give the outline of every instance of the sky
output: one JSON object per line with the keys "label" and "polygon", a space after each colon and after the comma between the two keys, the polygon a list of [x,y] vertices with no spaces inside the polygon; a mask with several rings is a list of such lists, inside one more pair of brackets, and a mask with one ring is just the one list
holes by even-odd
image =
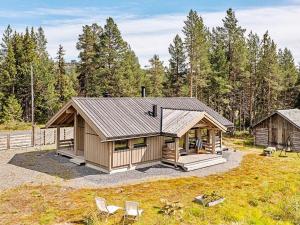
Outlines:
{"label": "sky", "polygon": [[228,8],[233,8],[241,26],[247,29],[248,34],[251,30],[257,33],[261,36],[268,30],[270,35],[278,45],[278,49],[286,47],[291,50],[295,58],[296,63],[300,62],[300,31],[299,27],[300,15],[300,0],[283,0],[279,1],[273,0],[246,0],[242,1],[232,0],[191,0],[187,1],[179,0],[166,0],[162,1],[154,0],[63,0],[30,0],[0,0],[1,5],[0,10],[0,36],[9,23],[18,32],[23,32],[27,26],[37,27],[42,26],[45,31],[48,42],[48,51],[51,57],[55,58],[59,43],[62,44],[66,52],[65,56],[67,61],[74,60],[78,60],[78,52],[76,49],[76,44],[83,25],[97,23],[103,26],[107,17],[112,17],[118,25],[123,37],[130,45],[137,55],[142,66],[148,66],[148,60],[157,53],[166,65],[169,58],[168,47],[177,33],[182,36],[182,28],[187,15],[190,9],[197,10],[199,14],[203,17],[205,25],[210,28],[222,25],[222,21]]}

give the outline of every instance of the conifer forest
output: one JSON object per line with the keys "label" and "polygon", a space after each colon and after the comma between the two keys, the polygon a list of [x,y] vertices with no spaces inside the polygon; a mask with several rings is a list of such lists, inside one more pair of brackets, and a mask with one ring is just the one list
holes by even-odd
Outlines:
{"label": "conifer forest", "polygon": [[277,109],[300,107],[300,76],[299,69],[290,50],[286,48],[279,48],[267,31],[261,36],[240,26],[238,19],[232,9],[228,9],[220,27],[208,28],[199,13],[193,10],[188,13],[181,32],[177,34],[166,48],[169,52],[169,62],[162,62],[158,54],[149,59],[149,66],[143,67],[139,64],[139,60],[134,51],[122,36],[118,26],[112,18],[108,18],[104,24],[91,24],[83,26],[77,42],[78,59],[71,62],[65,61],[65,51],[62,45],[57,46],[57,56],[52,59],[47,51],[47,38],[42,27],[36,28],[27,27],[23,32],[18,32],[9,24],[3,34],[0,49],[0,123],[9,123],[15,121],[30,122],[32,117],[31,96],[31,72],[34,78],[33,86],[34,92],[34,116],[37,123],[44,123],[65,103],[73,96],[101,97],[105,91],[113,97],[140,96],[141,87],[145,86],[148,97],[166,96],[171,97],[195,97],[209,106],[233,122],[238,130],[248,129],[253,123]]}

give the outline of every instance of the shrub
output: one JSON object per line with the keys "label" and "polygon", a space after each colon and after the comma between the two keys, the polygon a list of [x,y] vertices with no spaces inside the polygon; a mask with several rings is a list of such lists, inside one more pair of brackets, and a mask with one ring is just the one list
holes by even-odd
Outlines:
{"label": "shrub", "polygon": [[179,219],[183,218],[182,217],[183,209],[183,205],[179,202],[171,202],[165,199],[161,199],[161,203],[163,203],[163,205],[161,209],[160,208],[160,213],[167,216],[174,216]]}

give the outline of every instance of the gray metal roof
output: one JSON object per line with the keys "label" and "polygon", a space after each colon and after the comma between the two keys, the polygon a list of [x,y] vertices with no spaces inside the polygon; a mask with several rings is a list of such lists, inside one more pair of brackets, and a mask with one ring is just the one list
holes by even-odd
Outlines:
{"label": "gray metal roof", "polygon": [[277,114],[281,116],[300,129],[300,109],[296,109],[298,108],[294,109],[290,109],[278,110],[275,111],[271,114],[262,119],[253,125],[253,127],[257,126],[259,124],[263,121],[272,116],[275,114]]}
{"label": "gray metal roof", "polygon": [[[134,136],[154,135],[160,133],[161,129],[161,108],[180,109],[199,111],[204,111],[211,116],[225,127],[231,127],[234,125],[225,118],[195,98],[177,97],[159,97],[155,98],[151,97],[132,97],[110,98],[86,98],[77,97],[71,99],[92,121],[102,132],[107,139],[111,139],[124,138]],[[154,104],[158,105],[158,113],[157,117],[153,117],[148,114]]]}
{"label": "gray metal roof", "polygon": [[289,109],[285,110],[277,110],[276,112],[280,115],[288,120],[293,124],[299,128],[300,128],[300,110],[298,109]]}
{"label": "gray metal roof", "polygon": [[191,126],[192,126],[205,116],[205,112],[201,111],[193,111],[179,110],[167,109],[163,109],[162,125],[161,132],[165,134],[169,134],[176,135],[176,136],[190,124],[194,122]]}

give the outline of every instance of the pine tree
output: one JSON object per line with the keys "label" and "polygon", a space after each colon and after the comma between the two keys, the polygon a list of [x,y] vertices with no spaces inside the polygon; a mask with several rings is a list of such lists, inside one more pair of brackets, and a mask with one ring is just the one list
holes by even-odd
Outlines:
{"label": "pine tree", "polygon": [[208,29],[204,26],[203,19],[198,15],[196,11],[191,10],[188,15],[183,30],[185,37],[185,47],[187,52],[189,69],[189,88],[190,96],[199,97],[200,100],[205,100],[204,94],[203,92],[207,85],[208,74],[210,73],[209,55],[208,34]]}
{"label": "pine tree", "polygon": [[96,81],[96,72],[95,72],[98,67],[95,57],[96,53],[97,47],[100,43],[100,37],[102,34],[103,30],[100,26],[96,24],[92,24],[91,26],[87,25],[83,26],[83,33],[79,35],[79,39],[76,48],[80,51],[79,55],[80,61],[78,65],[78,74],[79,72],[78,78],[80,85],[80,95],[85,96],[97,96],[96,89],[97,84]]}
{"label": "pine tree", "polygon": [[211,46],[210,53],[210,61],[212,72],[209,77],[208,88],[207,87],[208,104],[220,113],[229,118],[229,101],[228,94],[231,89],[230,84],[228,79],[227,64],[228,66],[227,60],[225,44],[222,35],[218,30],[213,28],[210,37]]}
{"label": "pine tree", "polygon": [[176,35],[174,39],[172,44],[169,46],[169,53],[171,57],[169,61],[169,69],[167,75],[167,91],[166,95],[169,96],[179,96],[186,95],[188,94],[183,92],[186,90],[187,82],[187,78],[186,57],[184,51],[184,45],[179,35]]}
{"label": "pine tree", "polygon": [[241,117],[243,112],[242,103],[245,96],[243,85],[244,76],[247,74],[245,72],[247,52],[245,38],[244,36],[245,30],[238,25],[238,20],[236,19],[234,11],[231,9],[227,9],[226,16],[223,20],[223,27],[217,27],[217,29],[220,33],[223,39],[227,58],[227,68],[228,78],[230,82],[231,86],[231,90],[228,97],[230,99],[229,110],[231,115],[230,115],[229,119],[235,123],[236,119],[236,115],[238,112],[239,120],[239,124],[241,129],[242,118]]}
{"label": "pine tree", "polygon": [[163,92],[163,86],[165,74],[163,64],[162,60],[161,62],[158,55],[154,55],[149,61],[150,65],[150,67],[147,72],[150,82],[150,92],[149,90],[150,96],[155,97],[162,96]]}
{"label": "pine tree", "polygon": [[248,89],[246,105],[245,107],[248,108],[248,126],[252,126],[256,111],[255,98],[255,93],[257,93],[257,87],[258,69],[258,65],[260,58],[259,59],[260,47],[260,40],[258,35],[253,33],[252,34],[252,30],[248,36],[247,42],[248,52],[248,57],[247,70],[249,74],[248,79],[244,81],[247,86],[245,88],[246,92]]}
{"label": "pine tree", "polygon": [[2,122],[6,123],[10,123],[15,122],[22,121],[22,109],[20,104],[14,95],[10,95],[4,105],[3,109],[2,118]]}

